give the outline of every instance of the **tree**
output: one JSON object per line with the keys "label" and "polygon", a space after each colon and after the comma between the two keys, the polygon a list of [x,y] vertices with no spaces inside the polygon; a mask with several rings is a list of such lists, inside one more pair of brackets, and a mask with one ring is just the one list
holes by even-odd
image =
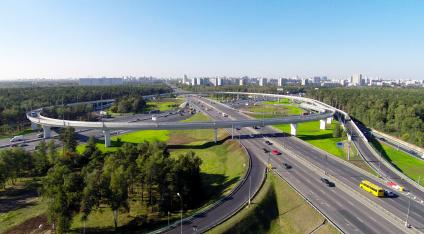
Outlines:
{"label": "tree", "polygon": [[38,145],[36,150],[33,154],[34,166],[35,171],[37,175],[44,175],[47,171],[50,166],[47,154],[47,143],[46,145],[45,141],[41,141]]}
{"label": "tree", "polygon": [[81,192],[81,180],[78,174],[72,173],[70,169],[65,165],[59,163],[50,169],[47,175],[43,180],[42,196],[47,200],[49,221],[54,223],[56,228],[57,233],[64,233],[69,229],[72,218],[80,209]]}
{"label": "tree", "polygon": [[336,138],[342,137],[342,131],[343,131],[340,126],[341,125],[337,123],[336,122],[335,127],[333,130],[333,137]]}
{"label": "tree", "polygon": [[202,160],[196,156],[194,152],[191,151],[179,156],[174,165],[173,170],[174,179],[173,180],[174,184],[173,187],[174,193],[179,192],[182,196],[186,198],[184,202],[190,207],[192,207],[198,202],[202,196],[203,192],[201,177],[200,167],[202,163]]}
{"label": "tree", "polygon": [[63,144],[65,151],[75,152],[77,144],[75,130],[73,127],[67,127],[61,130],[60,138]]}
{"label": "tree", "polygon": [[[88,173],[84,178],[84,183],[85,185],[82,193],[81,210],[83,214],[81,218],[84,222],[88,219],[88,215],[91,213],[92,209],[99,206],[102,197],[101,190],[102,192],[101,175],[101,171],[94,169],[93,171]],[[85,224],[84,227],[85,229]]]}
{"label": "tree", "polygon": [[119,158],[112,156],[108,156],[105,161],[103,169],[103,175],[104,191],[105,197],[107,202],[110,206],[113,212],[115,229],[117,228],[118,222],[118,211],[121,207],[128,212],[129,207],[128,200],[128,193],[127,175],[125,171],[125,167],[119,163]]}

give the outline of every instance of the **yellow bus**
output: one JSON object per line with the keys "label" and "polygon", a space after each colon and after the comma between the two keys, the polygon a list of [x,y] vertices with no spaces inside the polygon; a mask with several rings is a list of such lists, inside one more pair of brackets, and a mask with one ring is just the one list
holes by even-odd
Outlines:
{"label": "yellow bus", "polygon": [[366,191],[371,193],[372,194],[377,197],[384,197],[384,189],[366,180],[364,180],[360,183],[359,187]]}

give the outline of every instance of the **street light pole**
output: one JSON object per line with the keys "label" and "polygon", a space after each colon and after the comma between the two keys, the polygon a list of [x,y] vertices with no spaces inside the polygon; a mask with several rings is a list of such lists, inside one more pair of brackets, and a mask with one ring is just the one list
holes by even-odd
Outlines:
{"label": "street light pole", "polygon": [[408,208],[407,215],[405,223],[405,227],[408,227],[409,226],[408,223],[409,214],[410,210],[411,203],[411,199],[409,196],[409,203]]}
{"label": "street light pole", "polygon": [[182,230],[182,222],[183,208],[183,201],[181,196],[178,192],[177,195],[180,199],[181,203],[181,207],[180,222],[180,232],[181,234],[183,233]]}

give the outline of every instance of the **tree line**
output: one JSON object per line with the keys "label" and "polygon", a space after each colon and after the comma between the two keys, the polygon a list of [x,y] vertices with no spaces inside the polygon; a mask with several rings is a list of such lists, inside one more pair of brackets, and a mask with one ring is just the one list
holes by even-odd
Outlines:
{"label": "tree line", "polygon": [[[112,86],[96,86],[92,87],[84,86],[39,87],[11,88],[0,88],[0,135],[10,134],[14,132],[22,130],[30,124],[25,115],[25,112],[32,109],[49,106],[60,106],[63,104],[104,99],[118,98],[126,96],[136,96],[153,95],[170,92],[173,90],[164,84],[151,84],[147,85],[134,85]],[[58,114],[67,113],[70,115],[74,109],[66,107],[62,111],[58,108]]]}
{"label": "tree line", "polygon": [[136,113],[144,111],[147,108],[147,104],[143,97],[139,96],[126,96],[124,97],[118,98],[118,100],[114,103],[110,109],[112,112],[119,113],[127,113],[131,112]]}
{"label": "tree line", "polygon": [[311,90],[306,94],[310,97],[322,101],[330,105],[343,110],[347,112],[356,119],[360,121],[368,127],[376,129],[398,137],[413,144],[424,147],[424,89],[420,88],[386,88],[330,88]]}
{"label": "tree line", "polygon": [[83,222],[89,218],[90,213],[106,205],[112,210],[115,229],[118,225],[118,213],[131,209],[128,201],[141,197],[141,202],[149,208],[151,212],[156,212],[163,217],[167,212],[180,210],[180,201],[177,192],[182,197],[183,209],[190,209],[199,205],[203,200],[203,192],[200,168],[202,160],[192,152],[188,152],[177,157],[171,157],[164,142],[145,142],[138,144],[123,144],[116,152],[104,153],[97,148],[95,138],[90,138],[82,154],[76,152],[75,132],[73,128],[65,128],[60,136],[63,146],[62,151],[56,149],[53,140],[47,143],[42,141],[35,151],[31,153],[19,148],[13,148],[0,151],[0,185],[4,187],[7,182],[14,184],[17,178],[27,176],[43,176],[41,193],[48,206],[48,217],[58,233],[63,233],[69,230],[71,222],[74,216],[81,213]]}

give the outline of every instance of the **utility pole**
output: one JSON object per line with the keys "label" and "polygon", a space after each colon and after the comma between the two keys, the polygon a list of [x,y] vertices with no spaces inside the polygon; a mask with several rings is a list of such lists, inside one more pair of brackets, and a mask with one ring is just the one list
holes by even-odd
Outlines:
{"label": "utility pole", "polygon": [[348,161],[350,161],[350,141],[348,141]]}

